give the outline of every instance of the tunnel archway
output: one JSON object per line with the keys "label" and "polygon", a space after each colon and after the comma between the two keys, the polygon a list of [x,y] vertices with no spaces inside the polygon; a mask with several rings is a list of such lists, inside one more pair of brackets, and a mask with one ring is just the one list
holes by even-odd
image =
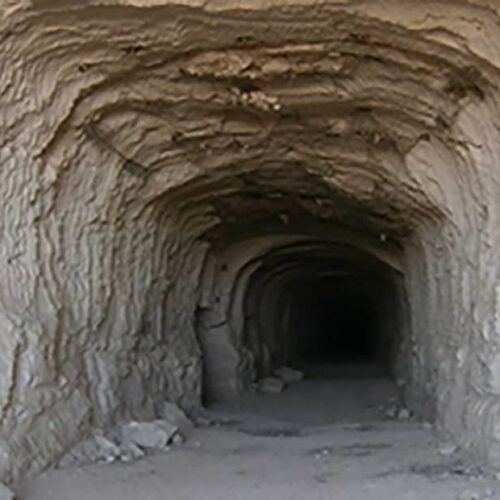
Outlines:
{"label": "tunnel archway", "polygon": [[345,243],[303,239],[298,243],[280,244],[240,264],[242,271],[234,273],[234,283],[228,287],[232,296],[229,301],[227,320],[212,323],[212,328],[208,327],[215,311],[208,309],[199,312],[205,319],[205,326],[197,324],[204,357],[204,394],[206,402],[230,398],[259,378],[271,375],[273,370],[283,365],[301,367],[310,374],[317,373],[321,365],[331,372],[337,368],[345,375],[348,371],[369,377],[376,373],[396,378],[406,376],[399,371],[405,347],[403,340],[410,327],[405,307],[406,300],[401,272],[367,251]]}

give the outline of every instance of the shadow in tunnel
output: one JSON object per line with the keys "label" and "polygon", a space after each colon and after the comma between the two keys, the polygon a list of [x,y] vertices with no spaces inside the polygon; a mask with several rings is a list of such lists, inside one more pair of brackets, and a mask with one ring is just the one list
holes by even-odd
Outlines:
{"label": "shadow in tunnel", "polygon": [[221,274],[220,293],[228,301],[219,307],[198,308],[196,327],[203,355],[203,398],[205,402],[226,400],[253,388],[261,380],[274,374],[279,367],[287,366],[301,369],[307,378],[339,379],[352,378],[377,378],[396,379],[401,342],[408,326],[401,272],[371,253],[347,244],[312,241],[298,244],[284,245],[268,252],[245,265],[228,288]]}
{"label": "shadow in tunnel", "polygon": [[296,340],[295,355],[296,362],[306,373],[309,377],[389,375],[389,370],[384,359],[384,351],[391,348],[390,332],[384,332],[381,322],[380,300],[382,296],[373,283],[367,283],[360,279],[338,278],[315,281],[297,287],[297,304],[293,309],[290,323]]}

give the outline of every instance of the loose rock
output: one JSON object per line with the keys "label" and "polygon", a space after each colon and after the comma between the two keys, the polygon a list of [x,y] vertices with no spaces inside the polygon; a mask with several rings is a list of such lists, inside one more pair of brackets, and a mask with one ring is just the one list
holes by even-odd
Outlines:
{"label": "loose rock", "polygon": [[455,445],[446,445],[442,447],[441,447],[439,451],[439,453],[443,456],[450,456],[452,455],[458,451],[458,447]]}
{"label": "loose rock", "polygon": [[289,384],[300,381],[305,377],[302,371],[285,366],[283,366],[275,370],[274,374],[284,382],[287,384]]}
{"label": "loose rock", "polygon": [[63,468],[75,465],[82,465],[90,463],[100,462],[111,463],[120,458],[122,451],[119,446],[103,435],[102,430],[96,430],[91,437],[77,444],[60,459],[58,463],[58,467]]}
{"label": "loose rock", "polygon": [[265,394],[277,394],[283,391],[285,387],[285,383],[282,379],[274,377],[268,377],[261,380],[259,384],[259,391]]}
{"label": "loose rock", "polygon": [[123,443],[132,443],[142,448],[149,449],[160,449],[164,448],[170,443],[174,436],[178,431],[177,427],[169,422],[162,420],[156,420],[151,422],[131,422],[122,426],[121,431],[121,435]]}
{"label": "loose rock", "polygon": [[139,459],[145,457],[145,452],[138,446],[135,443],[131,442],[125,444],[121,446],[120,460],[124,462],[131,462]]}
{"label": "loose rock", "polygon": [[183,435],[179,433],[177,433],[173,436],[172,440],[172,444],[178,446],[184,443],[185,441],[185,439]]}
{"label": "loose rock", "polygon": [[163,405],[162,412],[162,417],[176,427],[184,435],[182,436],[186,436],[194,429],[194,425],[191,421],[180,408],[176,405],[170,402],[166,401]]}
{"label": "loose rock", "polygon": [[411,417],[411,413],[408,409],[404,408],[400,408],[397,413],[397,418],[400,420],[407,420]]}

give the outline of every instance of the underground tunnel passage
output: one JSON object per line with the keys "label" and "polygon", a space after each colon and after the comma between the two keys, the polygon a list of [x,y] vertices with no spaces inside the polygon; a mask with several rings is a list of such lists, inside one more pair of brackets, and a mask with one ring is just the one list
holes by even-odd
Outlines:
{"label": "underground tunnel passage", "polygon": [[94,432],[128,420],[153,420],[166,399],[194,416],[205,402],[239,397],[281,365],[304,367],[330,365],[334,373],[349,364],[364,373],[382,373],[396,383],[409,409],[485,461],[500,467],[500,279],[499,92],[498,11],[491,0],[458,1],[452,10],[447,2],[270,0],[266,2],[135,0],[72,2],[10,1],[0,20],[6,65],[0,76],[4,129],[1,153],[0,192],[3,203],[1,258],[0,335],[0,476],[10,483],[52,467],[70,448]]}
{"label": "underground tunnel passage", "polygon": [[[204,402],[208,403],[233,397],[257,379],[272,375],[274,369],[284,366],[299,368],[309,377],[359,377],[368,380],[372,377],[397,377],[398,357],[403,356],[402,337],[409,324],[405,314],[405,298],[401,272],[368,252],[347,244],[307,241],[278,247],[242,266],[247,270],[235,278],[236,285],[227,288],[239,299],[231,299],[228,323],[210,328],[211,310],[198,311],[198,327],[204,362]],[[231,350],[231,337],[224,337],[225,328],[241,330],[240,345],[234,344],[235,361],[230,369],[224,357]]]}
{"label": "underground tunnel passage", "polygon": [[298,349],[296,356],[310,362],[354,362],[367,361],[372,362],[377,360],[378,335],[382,333],[377,327],[376,309],[372,303],[373,299],[363,293],[338,290],[338,288],[351,285],[340,279],[327,282],[311,282],[303,285],[306,296],[302,296],[296,306],[298,310],[292,317],[290,321],[292,328],[301,330],[295,334],[300,335],[299,340],[301,345]]}
{"label": "underground tunnel passage", "polygon": [[290,313],[289,326],[291,336],[295,338],[294,355],[290,360],[296,364],[325,364],[338,363],[342,364],[371,363],[384,365],[384,348],[391,352],[390,332],[385,332],[379,316],[381,312],[377,302],[376,289],[366,290],[370,283],[363,280],[354,280],[340,276],[336,278],[309,278],[294,285],[293,309]]}

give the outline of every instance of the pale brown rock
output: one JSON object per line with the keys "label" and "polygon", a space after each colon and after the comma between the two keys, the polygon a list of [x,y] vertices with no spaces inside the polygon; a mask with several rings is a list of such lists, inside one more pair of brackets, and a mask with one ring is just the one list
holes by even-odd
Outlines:
{"label": "pale brown rock", "polygon": [[419,419],[428,420],[484,461],[500,468],[500,149],[499,132],[500,23],[498,2],[491,0],[446,1],[394,0],[255,0],[121,0],[57,1],[0,1],[0,262],[0,477],[11,483],[49,468],[92,431],[132,419],[140,422],[157,418],[166,397],[189,415],[200,408],[203,398],[214,401],[237,395],[275,366],[293,362],[300,335],[289,334],[302,321],[294,302],[308,300],[304,290],[319,290],[322,279],[334,276],[345,285],[327,292],[361,294],[376,308],[385,328],[376,350],[402,385],[407,406]]}
{"label": "pale brown rock", "polygon": [[265,394],[277,394],[283,391],[286,385],[282,379],[275,377],[268,377],[261,380],[258,385],[259,391]]}

